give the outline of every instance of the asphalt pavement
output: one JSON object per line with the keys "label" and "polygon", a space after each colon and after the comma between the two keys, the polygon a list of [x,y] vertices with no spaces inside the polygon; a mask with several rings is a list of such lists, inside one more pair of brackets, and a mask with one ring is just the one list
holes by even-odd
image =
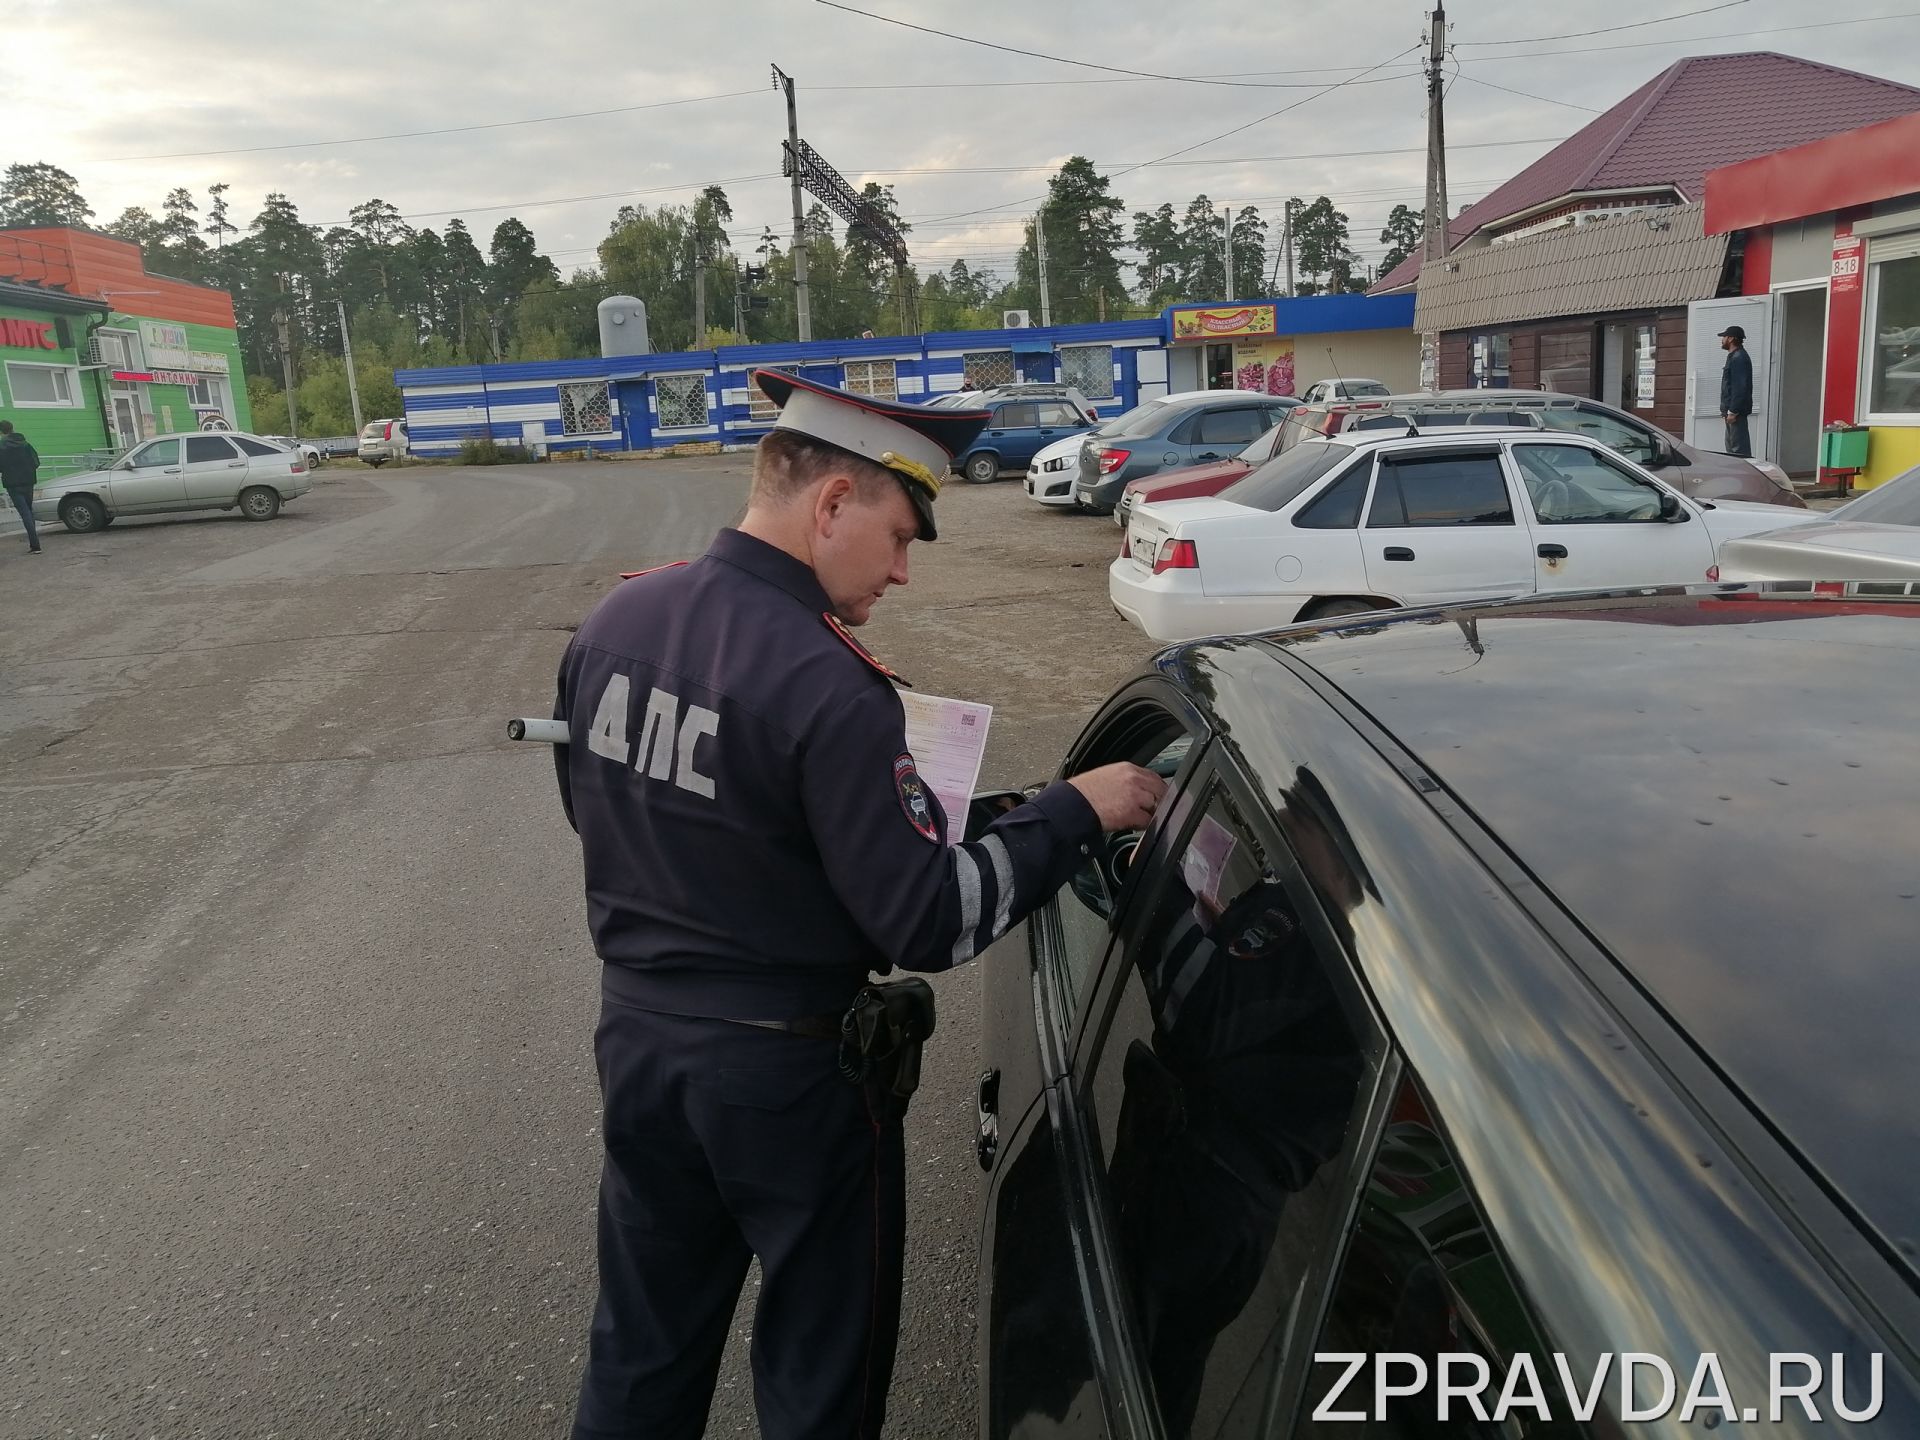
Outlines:
{"label": "asphalt pavement", "polygon": [[[569,1421],[594,1294],[593,1225],[599,1115],[590,1048],[598,979],[584,924],[576,847],[554,797],[548,750],[504,741],[507,716],[545,713],[567,633],[622,571],[696,554],[745,501],[748,456],[493,468],[321,469],[315,489],[264,525],[225,515],[120,522],[89,537],[50,532],[41,557],[0,536],[0,1433],[3,1437],[563,1436]],[[1118,543],[1109,521],[1039,510],[1011,483],[946,490],[940,543],[914,549],[914,584],[884,601],[862,639],[921,689],[995,705],[984,784],[1014,784],[1050,773],[1088,713],[1152,648],[1106,607],[1104,570]],[[940,978],[941,1022],[909,1128],[910,1239],[905,1317],[889,1435],[962,1436],[975,1430],[974,1292],[979,1195],[972,1150],[978,988],[975,968]],[[708,1433],[754,1434],[742,1305]]]}

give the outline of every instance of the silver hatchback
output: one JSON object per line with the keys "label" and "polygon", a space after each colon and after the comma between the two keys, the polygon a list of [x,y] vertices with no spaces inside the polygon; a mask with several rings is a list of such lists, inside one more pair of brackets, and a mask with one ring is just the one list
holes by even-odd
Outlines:
{"label": "silver hatchback", "polygon": [[35,518],[42,523],[58,520],[70,531],[85,533],[100,530],[120,516],[237,508],[247,520],[268,520],[277,515],[283,502],[308,492],[312,481],[304,458],[252,435],[236,432],[188,432],[157,437],[140,444],[107,468],[77,474],[35,487]]}

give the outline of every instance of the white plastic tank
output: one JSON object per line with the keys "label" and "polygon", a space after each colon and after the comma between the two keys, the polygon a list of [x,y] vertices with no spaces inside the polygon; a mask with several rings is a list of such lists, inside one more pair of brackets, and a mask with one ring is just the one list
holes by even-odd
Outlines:
{"label": "white plastic tank", "polygon": [[651,354],[646,305],[640,299],[625,295],[616,295],[602,300],[597,308],[600,343],[603,358]]}

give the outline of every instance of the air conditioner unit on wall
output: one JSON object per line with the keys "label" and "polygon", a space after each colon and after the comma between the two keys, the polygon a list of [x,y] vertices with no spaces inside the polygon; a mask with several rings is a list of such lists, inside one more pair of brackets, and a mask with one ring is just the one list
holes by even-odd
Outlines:
{"label": "air conditioner unit on wall", "polygon": [[1031,313],[1027,310],[1007,310],[1003,312],[1003,328],[1010,329],[1021,329],[1032,328]]}

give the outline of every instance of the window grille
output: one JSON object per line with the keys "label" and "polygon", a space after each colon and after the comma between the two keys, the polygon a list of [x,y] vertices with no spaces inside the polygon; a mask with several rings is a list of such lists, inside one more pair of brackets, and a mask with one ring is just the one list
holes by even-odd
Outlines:
{"label": "window grille", "polygon": [[658,428],[665,429],[705,427],[709,422],[707,393],[704,374],[659,376],[655,382]]}
{"label": "window grille", "polygon": [[570,436],[610,433],[612,429],[609,385],[603,381],[561,383],[558,387],[560,415],[563,433]]}
{"label": "window grille", "polygon": [[1113,348],[1104,344],[1063,348],[1058,352],[1063,382],[1078,389],[1088,400],[1113,398],[1114,394]]}

